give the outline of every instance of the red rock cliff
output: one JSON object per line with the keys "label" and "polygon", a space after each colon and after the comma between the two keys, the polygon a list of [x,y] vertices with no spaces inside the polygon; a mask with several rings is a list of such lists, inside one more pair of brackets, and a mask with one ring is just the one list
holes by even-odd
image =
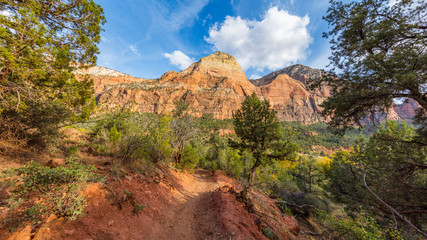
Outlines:
{"label": "red rock cliff", "polygon": [[[309,91],[306,85],[310,78],[322,77],[322,71],[301,65],[294,65],[272,73],[260,79],[249,81],[237,61],[230,55],[221,52],[217,52],[209,56],[203,58],[186,69],[180,72],[171,71],[164,74],[161,78],[152,80],[148,79],[137,78],[112,70],[101,67],[94,67],[87,70],[78,72],[78,74],[90,74],[94,80],[96,98],[103,108],[109,109],[126,106],[135,111],[155,113],[169,113],[173,111],[175,102],[179,100],[185,101],[189,105],[191,113],[195,116],[200,116],[205,113],[210,114],[219,119],[225,119],[232,118],[234,113],[240,106],[245,97],[255,92],[262,98],[268,99],[272,106],[276,110],[281,121],[298,121],[308,124],[325,120],[320,114],[321,109],[319,106],[330,93],[329,88],[324,87],[316,91]],[[397,108],[407,115],[413,114],[412,104],[408,110],[408,106]]]}

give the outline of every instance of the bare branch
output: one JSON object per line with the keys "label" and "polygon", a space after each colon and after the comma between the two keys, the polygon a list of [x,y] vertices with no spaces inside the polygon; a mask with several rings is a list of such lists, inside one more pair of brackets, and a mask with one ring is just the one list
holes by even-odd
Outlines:
{"label": "bare branch", "polygon": [[[367,185],[366,180],[366,174],[364,174],[363,177],[362,181],[365,187],[379,202],[385,206],[390,209],[391,213],[392,213],[394,218],[395,218],[395,215],[405,222],[414,229],[420,234],[425,237],[427,237],[427,235],[426,233],[422,231],[414,225],[402,215],[392,207],[383,200]],[[356,177],[358,176],[356,175],[355,175]],[[396,222],[396,219],[395,220]]]}

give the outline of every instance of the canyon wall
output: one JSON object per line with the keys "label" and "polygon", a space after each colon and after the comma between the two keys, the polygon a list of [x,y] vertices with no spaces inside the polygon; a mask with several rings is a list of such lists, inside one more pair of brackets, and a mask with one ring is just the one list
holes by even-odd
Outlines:
{"label": "canyon wall", "polygon": [[[80,75],[89,74],[94,81],[95,89],[95,96],[101,107],[108,110],[127,107],[134,111],[155,113],[160,114],[171,113],[175,107],[174,103],[181,100],[188,104],[192,115],[199,116],[210,114],[219,119],[225,119],[232,118],[234,114],[240,107],[242,101],[254,91],[260,98],[269,100],[272,107],[277,111],[278,117],[281,121],[297,121],[308,124],[326,120],[320,114],[321,109],[319,105],[330,95],[330,88],[324,87],[315,91],[308,90],[307,83],[312,78],[321,77],[324,73],[320,70],[311,68],[301,65],[294,65],[269,74],[259,79],[249,81],[235,58],[223,52],[217,52],[202,59],[181,72],[170,71],[164,74],[158,79],[148,79],[138,78],[102,67],[93,67],[76,73]],[[416,104],[405,104],[393,107],[385,117],[395,119],[408,118],[413,116]]]}

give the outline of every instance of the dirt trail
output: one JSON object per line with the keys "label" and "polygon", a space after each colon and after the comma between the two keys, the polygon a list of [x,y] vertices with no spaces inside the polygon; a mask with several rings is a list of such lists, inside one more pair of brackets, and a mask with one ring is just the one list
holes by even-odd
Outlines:
{"label": "dirt trail", "polygon": [[[222,187],[226,185],[240,188],[234,180],[219,172],[214,174],[205,170],[198,169],[192,174],[166,170],[155,177],[150,179],[137,174],[129,175],[119,181],[110,181],[108,185],[100,184],[93,184],[85,192],[88,203],[84,214],[74,221],[68,222],[63,222],[59,219],[46,224],[38,230],[34,239],[39,240],[57,239],[78,240],[125,240],[129,239],[160,240],[256,240],[266,239],[254,221],[256,216],[250,214],[236,198]],[[121,209],[115,202],[123,196],[125,190],[134,194],[137,204],[146,204],[146,208],[135,214],[133,205],[128,201],[124,202]],[[24,230],[9,234],[12,240],[21,233],[30,238],[31,226],[28,232]]]}
{"label": "dirt trail", "polygon": [[176,202],[170,205],[161,222],[162,229],[157,229],[159,230],[152,235],[153,239],[211,239],[223,239],[225,238],[220,231],[220,225],[215,215],[216,211],[212,207],[211,200],[212,191],[222,186],[219,181],[218,183],[214,177],[205,170],[196,170],[192,178],[184,178],[182,184],[182,190],[179,191],[180,196]]}

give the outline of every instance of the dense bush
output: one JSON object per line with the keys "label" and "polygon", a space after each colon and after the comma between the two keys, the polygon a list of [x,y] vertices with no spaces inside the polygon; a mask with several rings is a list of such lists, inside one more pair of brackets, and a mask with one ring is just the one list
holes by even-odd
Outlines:
{"label": "dense bush", "polygon": [[[329,175],[331,180],[329,188],[336,200],[347,204],[349,212],[355,212],[360,204],[370,207],[372,215],[381,221],[394,220],[395,216],[390,213],[390,206],[403,215],[405,219],[400,218],[396,219],[403,222],[398,226],[404,226],[408,219],[419,228],[425,230],[427,220],[423,210],[426,206],[425,197],[427,193],[427,177],[426,173],[427,153],[427,147],[413,140],[417,137],[415,130],[405,124],[399,125],[398,123],[388,121],[368,140],[362,139],[351,152],[340,151],[334,155]],[[388,204],[387,207],[382,201]]]}
{"label": "dense bush", "polygon": [[178,168],[182,169],[191,170],[195,168],[199,162],[199,156],[196,148],[195,148],[190,145],[185,145],[185,146],[182,153],[181,160],[177,165]]}
{"label": "dense bush", "polygon": [[359,209],[358,214],[352,218],[348,217],[338,217],[330,215],[323,211],[317,211],[317,215],[320,222],[325,228],[326,226],[326,231],[322,235],[322,237],[326,237],[329,239],[336,239],[361,240],[379,240],[383,239],[398,240],[402,240],[404,239],[402,234],[392,226],[382,227],[384,226],[379,225],[375,218],[369,215],[361,209]]}

